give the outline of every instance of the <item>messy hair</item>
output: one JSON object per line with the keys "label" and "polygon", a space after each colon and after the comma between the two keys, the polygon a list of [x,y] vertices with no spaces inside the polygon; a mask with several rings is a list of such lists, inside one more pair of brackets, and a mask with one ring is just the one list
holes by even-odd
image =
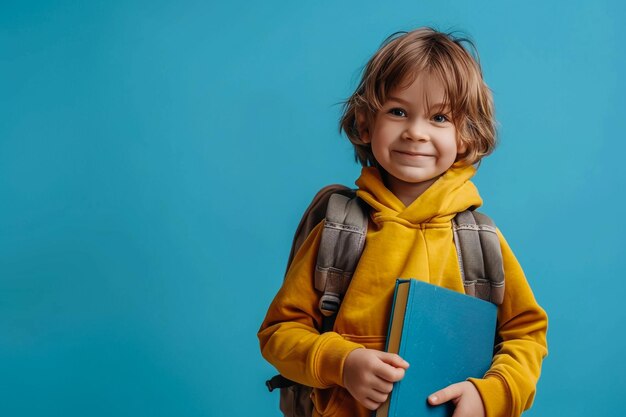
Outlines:
{"label": "messy hair", "polygon": [[[496,143],[496,125],[491,91],[484,81],[477,52],[471,40],[455,36],[451,33],[443,33],[428,27],[422,27],[409,32],[397,32],[388,37],[366,65],[359,84],[352,96],[343,102],[343,112],[339,125],[339,132],[344,131],[355,148],[355,159],[364,166],[377,166],[370,144],[362,141],[358,131],[366,126],[359,126],[358,115],[362,117],[367,127],[371,127],[377,113],[383,106],[389,93],[396,88],[411,84],[421,73],[436,77],[443,83],[445,92],[444,106],[450,108],[453,122],[457,131],[458,145],[466,145],[466,150],[456,160],[470,164],[475,164],[494,150]],[[474,56],[464,48],[463,43],[467,43],[472,49]]]}

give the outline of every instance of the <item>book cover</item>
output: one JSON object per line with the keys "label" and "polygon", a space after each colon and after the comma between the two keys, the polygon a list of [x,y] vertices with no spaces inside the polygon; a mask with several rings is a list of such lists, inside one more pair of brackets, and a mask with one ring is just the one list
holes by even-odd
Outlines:
{"label": "book cover", "polygon": [[398,354],[410,364],[402,380],[395,383],[389,398],[376,412],[376,417],[439,417],[452,416],[454,408],[451,403],[431,407],[427,402],[427,396],[451,384],[463,381],[470,377],[481,378],[489,368],[492,360],[496,327],[497,307],[489,302],[414,279],[407,280],[397,279],[387,339],[386,350]]}

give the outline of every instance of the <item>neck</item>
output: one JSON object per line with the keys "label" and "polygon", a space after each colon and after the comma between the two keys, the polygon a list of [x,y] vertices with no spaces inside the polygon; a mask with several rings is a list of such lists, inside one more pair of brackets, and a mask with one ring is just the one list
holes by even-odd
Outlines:
{"label": "neck", "polygon": [[407,207],[411,204],[433,184],[439,177],[434,178],[423,182],[415,183],[406,182],[385,173],[384,180],[385,184],[400,201]]}

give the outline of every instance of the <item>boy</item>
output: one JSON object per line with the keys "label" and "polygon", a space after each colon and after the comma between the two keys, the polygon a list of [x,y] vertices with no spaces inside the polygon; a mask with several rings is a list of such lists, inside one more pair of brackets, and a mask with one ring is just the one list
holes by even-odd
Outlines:
{"label": "boy", "polygon": [[[313,279],[322,223],[314,228],[294,258],[281,288],[272,303],[258,334],[263,355],[287,378],[313,387],[314,416],[367,416],[387,399],[394,382],[401,379],[409,365],[400,357],[383,351],[396,278],[415,278],[460,292],[464,290],[450,222],[458,212],[481,206],[482,200],[470,179],[476,172],[475,165],[495,148],[495,124],[491,94],[482,77],[479,65],[461,45],[462,40],[426,27],[405,34],[385,43],[369,61],[357,90],[346,102],[341,127],[355,147],[356,156],[363,166],[356,193],[369,207],[370,217],[365,247],[336,319],[333,331],[320,334],[322,316],[318,306],[320,293],[315,290]],[[503,301],[498,310],[497,344],[491,367],[484,377],[461,381],[432,394],[427,400],[434,405],[453,400],[456,416],[518,416],[532,404],[541,363],[547,352],[546,342],[547,316],[535,300],[521,268],[499,230],[506,285]]]}

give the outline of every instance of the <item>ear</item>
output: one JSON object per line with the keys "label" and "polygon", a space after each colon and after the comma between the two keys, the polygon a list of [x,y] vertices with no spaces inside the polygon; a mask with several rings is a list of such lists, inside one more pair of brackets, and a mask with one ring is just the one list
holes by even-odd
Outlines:
{"label": "ear", "polygon": [[363,143],[371,143],[371,138],[368,125],[366,116],[361,112],[357,112],[356,116],[356,120],[357,130],[359,134],[359,137]]}
{"label": "ear", "polygon": [[457,155],[459,155],[464,154],[467,150],[467,144],[461,141],[458,141],[457,151]]}

